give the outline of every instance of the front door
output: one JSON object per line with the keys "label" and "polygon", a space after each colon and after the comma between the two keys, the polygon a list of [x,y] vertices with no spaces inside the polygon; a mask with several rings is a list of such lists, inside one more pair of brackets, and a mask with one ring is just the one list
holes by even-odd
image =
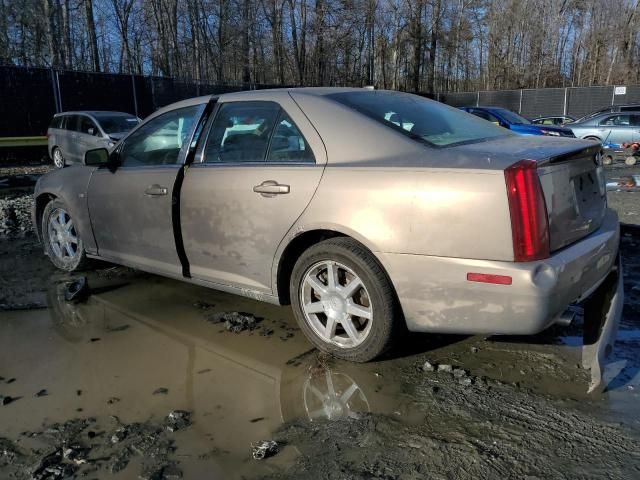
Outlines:
{"label": "front door", "polygon": [[192,278],[238,288],[246,288],[268,294],[272,292],[271,275],[274,257],[279,244],[310,201],[319,183],[326,160],[326,155],[319,136],[296,104],[288,96],[277,103],[268,101],[245,101],[221,103],[209,130],[207,138],[196,157],[199,161],[187,170],[182,188],[181,205],[182,235]]}
{"label": "front door", "polygon": [[638,127],[634,127],[631,123],[631,114],[618,114],[613,114],[601,120],[599,127],[600,135],[603,142],[608,143],[620,144],[633,142],[635,131]]}
{"label": "front door", "polygon": [[169,111],[151,120],[132,133],[117,151],[119,167],[113,172],[106,168],[100,168],[93,173],[88,190],[88,201],[90,215],[99,255],[104,258],[150,271],[178,276],[182,273],[181,263],[177,254],[172,219],[172,196],[175,183],[187,150],[195,121],[201,114],[204,106],[196,105]]}

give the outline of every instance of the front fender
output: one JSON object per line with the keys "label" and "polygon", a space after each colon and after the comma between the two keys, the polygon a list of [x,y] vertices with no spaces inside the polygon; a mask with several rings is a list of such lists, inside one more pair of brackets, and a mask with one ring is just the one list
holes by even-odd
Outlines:
{"label": "front fender", "polygon": [[82,165],[75,165],[52,171],[39,178],[34,191],[34,203],[32,216],[36,233],[41,238],[40,225],[42,209],[37,208],[42,204],[43,198],[50,197],[59,198],[65,203],[77,229],[78,233],[84,242],[84,247],[88,254],[97,252],[97,248],[91,225],[87,199],[87,192],[91,176],[95,168]]}

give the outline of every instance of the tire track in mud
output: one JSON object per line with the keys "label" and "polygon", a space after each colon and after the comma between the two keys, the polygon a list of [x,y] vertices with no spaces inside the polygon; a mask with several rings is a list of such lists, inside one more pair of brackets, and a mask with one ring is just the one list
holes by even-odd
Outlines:
{"label": "tire track in mud", "polygon": [[272,478],[363,478],[446,478],[467,479],[490,478],[532,478],[559,479],[638,478],[640,474],[640,435],[622,426],[603,422],[560,401],[533,394],[512,386],[492,381],[465,387],[455,381],[436,374],[422,374],[407,370],[402,381],[415,384],[411,396],[414,406],[424,413],[424,422],[408,425],[396,416],[367,414],[357,418],[331,422],[290,424],[279,432],[279,440],[296,446],[302,454],[294,467]]}

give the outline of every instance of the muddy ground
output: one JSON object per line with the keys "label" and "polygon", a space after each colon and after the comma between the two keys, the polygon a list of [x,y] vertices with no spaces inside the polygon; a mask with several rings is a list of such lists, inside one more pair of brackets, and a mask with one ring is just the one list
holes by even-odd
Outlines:
{"label": "muddy ground", "polygon": [[[401,348],[379,361],[359,366],[327,358],[313,350],[297,328],[289,308],[278,307],[102,263],[86,274],[92,294],[83,302],[71,303],[64,300],[65,283],[77,278],[54,271],[29,227],[30,190],[23,184],[2,188],[0,176],[0,478],[214,478],[440,479],[515,478],[640,478],[640,239],[630,228],[621,240],[625,266],[626,302],[615,351],[605,370],[602,389],[587,395],[590,373],[580,367],[580,325],[553,328],[535,337],[477,337],[410,335]],[[609,202],[629,223],[640,223],[640,193],[609,192]],[[252,445],[275,439],[278,451],[265,460],[253,460]]]}

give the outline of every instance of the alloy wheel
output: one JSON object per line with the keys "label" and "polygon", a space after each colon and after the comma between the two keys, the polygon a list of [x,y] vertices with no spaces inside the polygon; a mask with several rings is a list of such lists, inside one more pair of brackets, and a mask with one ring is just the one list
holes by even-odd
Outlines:
{"label": "alloy wheel", "polygon": [[370,296],[361,278],[350,268],[338,262],[328,260],[319,262],[311,266],[304,274],[300,291],[300,303],[306,322],[323,341],[336,345],[342,348],[353,348],[365,341],[371,330],[373,315],[373,306],[370,300]]}
{"label": "alloy wheel", "polygon": [[69,214],[63,208],[56,208],[49,217],[48,224],[48,236],[52,253],[59,259],[65,261],[73,259],[79,254],[79,239],[72,220]]}
{"label": "alloy wheel", "polygon": [[64,165],[64,159],[60,150],[60,149],[56,148],[53,153],[53,157],[54,165],[58,168],[62,168]]}

